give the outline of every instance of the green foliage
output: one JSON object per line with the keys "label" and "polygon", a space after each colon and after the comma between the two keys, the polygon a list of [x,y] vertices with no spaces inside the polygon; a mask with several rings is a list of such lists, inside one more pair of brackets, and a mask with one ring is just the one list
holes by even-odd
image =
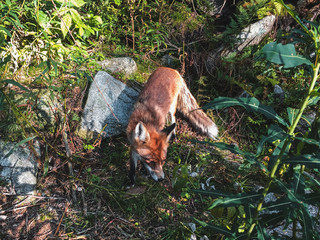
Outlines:
{"label": "green foliage", "polygon": [[[287,13],[284,6],[276,0],[272,0],[268,2],[264,6],[257,11],[258,18],[261,19],[266,16],[272,14],[280,16],[285,16]],[[292,9],[294,7],[290,4],[287,5]]]}
{"label": "green foliage", "polygon": [[240,106],[244,108],[248,111],[261,113],[270,119],[275,119],[280,123],[285,126],[288,126],[286,122],[279,116],[276,113],[271,107],[263,105],[255,98],[236,98],[238,99],[223,97],[219,97],[204,106],[203,109],[208,109],[213,108],[217,110],[220,109],[232,106]]}
{"label": "green foliage", "polygon": [[[220,143],[211,144],[222,149],[228,149],[232,152],[243,156],[245,164],[256,165],[269,179],[261,191],[257,192],[242,192],[237,194],[223,193],[217,191],[195,190],[195,192],[217,198],[208,209],[218,208],[243,207],[245,213],[243,218],[235,220],[230,230],[222,226],[218,226],[195,219],[197,223],[204,227],[214,229],[224,235],[229,239],[255,238],[262,239],[272,239],[267,232],[267,227],[285,220],[286,226],[293,222],[293,234],[297,233],[297,221],[302,225],[302,239],[318,239],[316,227],[318,220],[310,215],[308,204],[318,204],[317,200],[320,196],[319,189],[319,184],[316,177],[306,173],[305,169],[318,170],[320,161],[320,148],[319,135],[317,138],[299,137],[295,131],[304,111],[314,100],[318,101],[318,87],[316,83],[319,76],[320,65],[319,61],[318,26],[313,22],[309,31],[296,14],[280,1],[280,2],[303,28],[305,32],[311,39],[317,55],[314,63],[303,57],[297,56],[293,44],[279,45],[272,43],[265,46],[261,51],[268,61],[278,64],[282,64],[289,69],[305,63],[313,68],[311,75],[312,79],[306,96],[301,102],[300,109],[287,108],[288,124],[284,119],[276,117],[276,113],[271,108],[260,104],[256,98],[250,98],[246,100],[238,99],[220,98],[210,103],[205,107],[218,109],[233,106],[242,106],[247,110],[261,113],[282,125],[281,127],[274,124],[269,127],[267,136],[263,137],[259,143],[254,154],[243,151],[236,147]],[[306,145],[313,145],[313,153],[301,154],[301,149]],[[266,195],[275,190],[276,200],[265,202]],[[271,145],[273,149],[271,156],[266,155],[266,151]],[[294,142],[298,142],[298,149],[291,148]],[[268,159],[267,168],[261,159]],[[271,211],[278,211],[276,217]],[[311,189],[310,193],[304,190]],[[318,116],[314,122],[318,122]],[[283,129],[283,125],[288,127]]]}
{"label": "green foliage", "polygon": [[251,23],[257,18],[257,14],[258,10],[264,6],[268,1],[269,0],[250,0],[241,5],[239,5],[238,10],[234,17],[231,18],[231,22],[223,33],[221,37],[224,42],[229,45],[235,41],[234,36],[239,33],[243,28],[247,26]]}
{"label": "green foliage", "polygon": [[269,61],[278,64],[283,64],[285,69],[286,68],[292,68],[298,66],[302,64],[310,65],[312,64],[309,60],[302,56],[297,55],[293,44],[289,44],[283,45],[281,43],[277,44],[275,41],[264,46],[261,51],[261,55],[267,59]]}

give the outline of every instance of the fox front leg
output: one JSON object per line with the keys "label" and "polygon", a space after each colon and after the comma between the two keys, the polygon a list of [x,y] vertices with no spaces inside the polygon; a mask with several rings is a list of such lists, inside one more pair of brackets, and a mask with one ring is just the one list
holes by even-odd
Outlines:
{"label": "fox front leg", "polygon": [[129,177],[130,181],[133,187],[135,184],[136,173],[137,163],[139,159],[139,155],[134,151],[132,151],[131,154],[130,164]]}

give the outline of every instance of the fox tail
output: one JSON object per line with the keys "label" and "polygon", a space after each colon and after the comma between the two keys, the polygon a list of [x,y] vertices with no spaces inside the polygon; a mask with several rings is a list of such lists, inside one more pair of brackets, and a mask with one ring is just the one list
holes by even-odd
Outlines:
{"label": "fox tail", "polygon": [[187,86],[185,82],[183,80],[183,87],[182,87],[178,96],[177,106],[177,110],[182,113],[184,117],[185,117],[189,120],[193,127],[194,127],[204,134],[205,134],[209,137],[215,140],[217,140],[218,136],[218,129],[216,125],[206,114],[198,105],[196,100],[191,93]]}

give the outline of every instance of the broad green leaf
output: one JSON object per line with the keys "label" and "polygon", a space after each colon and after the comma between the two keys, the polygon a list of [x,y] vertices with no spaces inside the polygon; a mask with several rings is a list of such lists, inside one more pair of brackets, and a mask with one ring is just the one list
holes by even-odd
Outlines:
{"label": "broad green leaf", "polygon": [[248,111],[260,113],[264,115],[268,118],[271,119],[276,120],[283,125],[287,127],[288,127],[288,125],[273,109],[273,108],[262,104],[255,98],[237,98],[219,97],[210,102],[203,107],[203,109],[217,109],[215,110],[222,109],[227,107],[236,106],[240,106],[244,108]]}
{"label": "broad green leaf", "polygon": [[18,87],[22,90],[26,91],[30,91],[29,90],[19,83],[14,80],[10,79],[6,79],[8,80],[3,80],[3,82],[7,82],[6,83],[14,85]]}
{"label": "broad green leaf", "polygon": [[309,144],[315,145],[319,147],[320,149],[320,142],[314,139],[309,138],[297,137],[293,137],[296,139],[306,143]]}
{"label": "broad green leaf", "polygon": [[308,102],[308,104],[309,106],[314,105],[316,105],[320,99],[320,87],[315,87],[313,91],[310,94],[311,97],[310,98]]}
{"label": "broad green leaf", "polygon": [[265,57],[268,61],[278,64],[283,64],[285,69],[286,68],[292,68],[303,64],[312,65],[312,64],[309,60],[302,56],[297,55],[293,44],[289,44],[283,45],[281,43],[277,44],[275,41],[264,46],[260,52],[261,55]]}
{"label": "broad green leaf", "polygon": [[12,36],[9,30],[5,28],[0,26],[0,31],[4,31],[9,37],[13,37]]}
{"label": "broad green leaf", "polygon": [[19,26],[19,27],[24,29],[25,28],[20,22],[18,17],[14,12],[10,11],[9,10],[9,15],[10,15],[17,21],[11,21],[11,20],[10,18],[6,19],[8,20],[14,24],[15,26]]}
{"label": "broad green leaf", "polygon": [[51,64],[54,68],[55,76],[58,76],[58,63],[52,59],[50,59]]}
{"label": "broad green leaf", "polygon": [[60,3],[61,4],[65,4],[69,7],[75,6],[76,7],[80,7],[84,5],[85,3],[86,5],[86,2],[82,0],[55,0],[55,1]]}
{"label": "broad green leaf", "polygon": [[267,203],[264,203],[263,208],[262,210],[275,211],[281,211],[281,212],[285,210],[286,209],[298,206],[296,202],[293,202],[289,199],[284,197],[282,198],[277,200],[273,202],[271,201]]}
{"label": "broad green leaf", "polygon": [[289,201],[296,204],[300,204],[301,203],[301,199],[299,195],[299,194],[294,193],[291,189],[292,188],[288,186],[280,180],[279,179],[275,179],[275,182],[282,191],[286,194],[287,194],[287,197]]}
{"label": "broad green leaf", "polygon": [[[286,136],[283,140],[278,142],[274,142],[274,145],[276,145],[276,147],[273,152],[268,163],[268,170],[270,171],[273,167],[276,161],[279,156],[280,152],[281,152],[284,145],[286,139],[291,142],[292,140],[289,135],[286,135]],[[290,144],[289,143],[284,151],[283,156],[286,156],[289,152],[290,148]]]}
{"label": "broad green leaf", "polygon": [[259,200],[261,199],[262,195],[261,193],[241,193],[237,194],[234,194],[236,195],[230,194],[230,195],[223,198],[220,198],[213,202],[213,204],[208,208],[211,209],[218,206],[221,207],[228,207],[242,205],[253,203],[255,203]]}
{"label": "broad green leaf", "polygon": [[261,169],[265,171],[268,171],[268,169],[259,161],[255,155],[249,152],[244,152],[239,149],[236,145],[230,145],[225,143],[219,142],[212,143],[212,142],[199,141],[195,140],[194,142],[205,144],[209,144],[209,145],[217,147],[220,149],[224,150],[228,150],[233,153],[238,154],[244,157],[245,160],[251,164],[256,165],[258,165],[260,168]]}
{"label": "broad green leaf", "polygon": [[200,189],[196,189],[192,190],[193,192],[206,195],[213,197],[219,198],[220,197],[227,197],[231,195],[232,194],[218,191],[200,190],[202,189]]}
{"label": "broad green leaf", "polygon": [[320,92],[313,90],[310,94],[310,96],[320,96]]}
{"label": "broad green leaf", "polygon": [[257,232],[257,239],[262,240],[270,240],[272,239],[268,233],[267,234],[266,228],[261,225],[262,224],[257,224],[256,228]]}
{"label": "broad green leaf", "polygon": [[294,173],[293,177],[294,177],[293,185],[292,187],[293,191],[295,194],[299,194],[304,193],[305,189],[305,184],[304,177],[301,170],[301,165],[299,164],[293,167]]}
{"label": "broad green leaf", "polygon": [[86,2],[82,0],[70,0],[70,1],[74,6],[79,7],[84,6],[82,5],[86,4]]}
{"label": "broad green leaf", "polygon": [[210,224],[197,219],[193,217],[191,218],[197,223],[201,225],[202,227],[209,228],[228,237],[235,237],[235,233],[233,232],[232,232],[226,228],[221,227]]}
{"label": "broad green leaf", "polygon": [[95,16],[92,18],[100,24],[103,24],[102,18],[99,16]]}
{"label": "broad green leaf", "polygon": [[15,145],[3,158],[6,158],[10,156],[15,150],[16,149],[21,145],[27,142],[32,140],[33,139],[37,137],[35,136],[31,136],[33,137],[29,137],[23,140],[16,144]]}
{"label": "broad green leaf", "polygon": [[79,28],[82,27],[83,27],[86,25],[82,22],[80,14],[74,9],[70,9],[70,12],[73,20]]}
{"label": "broad green leaf", "polygon": [[288,117],[290,124],[291,126],[294,120],[298,114],[299,113],[299,109],[296,109],[288,107],[287,109]]}
{"label": "broad green leaf", "polygon": [[0,67],[4,65],[10,61],[11,61],[11,54],[7,56],[2,59],[0,59]]}
{"label": "broad green leaf", "polygon": [[317,186],[315,187],[320,187],[320,181],[319,181],[315,178],[314,177],[314,176],[310,174],[305,171],[303,173],[308,179],[310,181],[314,184],[313,185]]}
{"label": "broad green leaf", "polygon": [[305,165],[310,168],[319,168],[320,164],[320,153],[316,154],[307,154],[298,156],[294,156],[284,159],[283,162],[285,164],[298,164]]}
{"label": "broad green leaf", "polygon": [[115,3],[118,7],[120,5],[122,0],[114,0]]}
{"label": "broad green leaf", "polygon": [[266,142],[271,143],[272,143],[278,140],[283,141],[286,137],[287,135],[285,131],[277,125],[270,125],[270,126],[268,129],[268,136],[263,136],[258,145],[257,150],[257,155],[260,155],[263,149],[263,147]]}
{"label": "broad green leaf", "polygon": [[46,13],[42,12],[44,11],[39,11],[37,17],[38,24],[49,34],[51,34],[51,32],[48,27],[50,19],[49,18]]}
{"label": "broad green leaf", "polygon": [[65,14],[62,18],[61,25],[61,30],[63,34],[64,39],[68,33],[69,30],[72,24],[72,18],[70,14],[69,13]]}
{"label": "broad green leaf", "polygon": [[[308,210],[308,208],[306,208],[303,206],[301,206],[299,210],[302,227],[303,240],[304,239],[315,239],[311,236],[313,236],[314,225],[312,219],[312,218]],[[316,234],[318,235],[317,232]]]}
{"label": "broad green leaf", "polygon": [[84,29],[81,27],[79,27],[79,35],[82,36],[84,35]]}

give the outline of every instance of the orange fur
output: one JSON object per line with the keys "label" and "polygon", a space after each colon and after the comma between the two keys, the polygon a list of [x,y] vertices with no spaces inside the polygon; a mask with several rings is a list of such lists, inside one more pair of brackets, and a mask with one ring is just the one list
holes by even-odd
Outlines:
{"label": "orange fur", "polygon": [[[135,170],[137,166],[137,161],[141,160],[144,165],[147,169],[155,181],[163,179],[164,175],[162,167],[166,158],[166,154],[169,140],[174,131],[175,123],[175,114],[177,110],[190,120],[191,124],[205,134],[214,139],[218,136],[218,129],[212,120],[201,110],[197,110],[199,107],[179,73],[173,69],[162,67],[156,70],[149,78],[140,94],[128,123],[127,132],[128,139],[131,144],[131,152],[132,158],[130,164],[130,171],[129,176],[133,185],[135,181]],[[172,125],[164,129],[168,113],[171,118]]]}

